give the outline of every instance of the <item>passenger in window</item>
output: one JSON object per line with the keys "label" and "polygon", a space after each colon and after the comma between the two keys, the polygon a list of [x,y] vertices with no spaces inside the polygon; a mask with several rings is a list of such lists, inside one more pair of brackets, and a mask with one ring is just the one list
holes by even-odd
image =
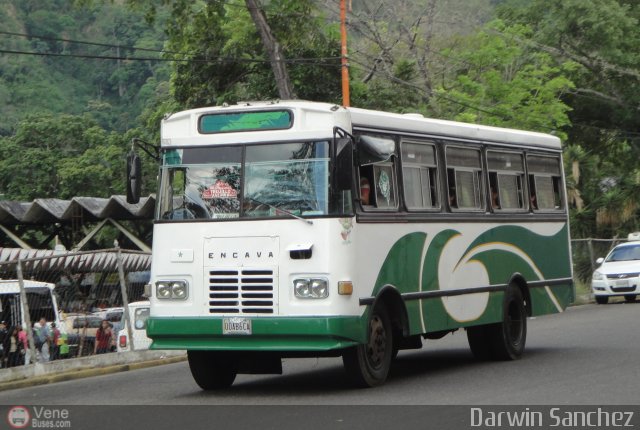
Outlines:
{"label": "passenger in window", "polygon": [[536,195],[535,180],[533,175],[529,175],[529,179],[530,201],[530,208],[534,210],[538,209],[537,199]]}
{"label": "passenger in window", "polygon": [[449,206],[453,208],[457,208],[457,200],[456,191],[454,187],[450,187],[452,188],[449,188]]}
{"label": "passenger in window", "polygon": [[490,186],[491,200],[491,205],[493,209],[500,209],[499,195],[498,192],[494,186]]}
{"label": "passenger in window", "polygon": [[360,181],[360,196],[362,205],[370,205],[370,185],[369,181],[366,177],[362,177]]}

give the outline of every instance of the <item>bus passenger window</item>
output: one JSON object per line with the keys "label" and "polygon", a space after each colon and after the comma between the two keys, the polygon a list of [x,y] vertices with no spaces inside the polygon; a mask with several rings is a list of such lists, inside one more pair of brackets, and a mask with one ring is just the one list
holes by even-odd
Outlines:
{"label": "bus passenger window", "polygon": [[480,150],[473,148],[466,148],[450,146],[446,148],[447,176],[447,187],[449,191],[449,195],[450,207],[456,209],[476,211],[484,208],[482,180],[482,167],[480,159]]}
{"label": "bus passenger window", "polygon": [[375,209],[393,209],[397,208],[397,191],[396,180],[394,172],[394,166],[392,163],[385,162],[364,166],[359,167],[360,201],[363,207],[368,210]]}
{"label": "bus passenger window", "polygon": [[531,204],[532,210],[548,211],[561,210],[563,207],[562,194],[562,181],[559,157],[528,155],[527,162],[529,173],[529,183]]}
{"label": "bus passenger window", "polygon": [[408,141],[403,141],[401,145],[402,169],[405,203],[409,210],[427,210],[440,209],[437,167],[435,153],[435,145],[424,143],[416,143]]}
{"label": "bus passenger window", "polygon": [[524,183],[524,175],[525,177],[523,154],[513,151],[499,151],[489,150],[486,155],[489,174],[489,184],[490,198],[492,209],[502,211],[521,211],[525,210]]}

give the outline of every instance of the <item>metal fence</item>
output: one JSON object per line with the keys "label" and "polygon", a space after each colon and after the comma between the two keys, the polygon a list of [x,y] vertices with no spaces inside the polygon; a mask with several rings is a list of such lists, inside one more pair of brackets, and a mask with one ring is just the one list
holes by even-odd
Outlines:
{"label": "metal fence", "polygon": [[148,282],[151,258],[149,253],[113,249],[85,252],[33,251],[0,249],[0,320],[5,324],[0,326],[2,367],[6,367],[96,354],[135,349],[145,336],[144,331],[149,310],[143,303],[144,285]]}

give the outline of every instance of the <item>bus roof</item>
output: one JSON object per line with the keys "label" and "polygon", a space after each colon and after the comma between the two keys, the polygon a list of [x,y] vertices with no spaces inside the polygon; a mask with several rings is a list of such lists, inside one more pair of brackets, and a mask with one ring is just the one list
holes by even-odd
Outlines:
{"label": "bus roof", "polygon": [[480,141],[504,143],[512,143],[557,149],[561,149],[561,140],[556,136],[542,133],[459,122],[427,118],[418,113],[400,114],[356,108],[349,108],[353,127],[375,129],[424,134],[440,137],[459,138]]}
{"label": "bus roof", "polygon": [[[0,294],[15,293],[19,292],[19,280],[8,280],[0,279]],[[28,280],[23,281],[25,288],[40,288],[45,287],[50,289],[54,289],[55,285],[51,283]]]}
{"label": "bus roof", "polygon": [[[184,145],[250,143],[281,140],[308,140],[331,137],[336,126],[346,129],[350,128],[347,111],[343,108],[334,104],[303,101],[270,101],[268,102],[243,102],[236,105],[198,108],[174,113],[164,118],[161,125],[161,147],[175,147]],[[243,131],[208,133],[201,133],[199,127],[199,120],[203,115],[245,112],[267,111],[288,110],[293,113],[293,122],[289,128],[262,130],[258,132],[249,130]]]}
{"label": "bus roof", "polygon": [[[525,145],[560,150],[561,142],[558,137],[549,134],[436,119],[426,118],[419,114],[400,114],[357,108],[346,108],[333,104],[295,100],[291,101],[245,102],[235,105],[199,108],[178,112],[167,116],[162,122],[162,146],[178,146],[187,144],[246,143],[276,139],[293,134],[299,139],[318,138],[320,134],[330,136],[334,126],[345,128],[358,128],[402,133],[427,135],[435,137],[465,139],[477,141]],[[252,131],[210,134],[201,134],[198,130],[198,120],[202,115],[229,112],[270,110],[287,109],[294,112],[294,123],[290,129],[274,130],[266,130],[259,133]]]}

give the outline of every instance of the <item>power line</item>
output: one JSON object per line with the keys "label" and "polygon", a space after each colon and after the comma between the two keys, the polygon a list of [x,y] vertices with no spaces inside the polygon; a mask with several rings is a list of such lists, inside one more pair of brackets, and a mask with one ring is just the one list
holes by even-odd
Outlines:
{"label": "power line", "polygon": [[[62,53],[25,51],[0,49],[0,54],[30,55],[33,56],[56,57],[83,58],[91,59],[110,60],[145,61],[170,62],[199,63],[231,63],[235,62],[242,63],[251,63],[268,64],[270,60],[265,60],[231,57],[226,57],[204,58],[200,57],[192,58],[174,58],[117,56],[101,55]],[[293,64],[305,64],[317,66],[322,66],[339,67],[338,63],[330,63],[329,60],[339,60],[341,57],[317,57],[313,58],[302,58],[284,59],[283,62]],[[181,54],[185,56],[190,54]]]}
{"label": "power line", "polygon": [[0,35],[4,35],[13,36],[31,39],[45,40],[59,42],[69,43],[93,46],[99,46],[103,47],[125,49],[172,54],[183,54],[178,52],[161,50],[157,49],[136,47],[124,45],[110,44],[106,43],[82,41],[78,40],[69,39],[44,36],[32,35],[21,33],[10,32],[4,31],[0,31]]}
{"label": "power line", "polygon": [[[41,53],[28,51],[6,50],[0,49],[0,53],[31,55],[42,56],[69,57],[115,60],[129,60],[171,62],[234,62],[257,63],[269,63],[269,60],[264,60],[232,57],[217,57],[213,58],[199,57],[179,59],[173,58],[150,58],[140,57],[118,56],[83,54]],[[135,50],[165,54],[182,55],[193,55],[188,53],[147,48],[142,48],[124,45],[117,45],[104,43],[83,41],[45,36],[28,35],[28,34],[0,31],[0,34],[15,36],[20,37],[61,42],[105,47],[129,50]],[[315,65],[334,65],[329,63],[323,63],[323,61],[340,60],[340,56],[334,57],[292,58],[282,60],[287,63],[303,63],[308,62]]]}

